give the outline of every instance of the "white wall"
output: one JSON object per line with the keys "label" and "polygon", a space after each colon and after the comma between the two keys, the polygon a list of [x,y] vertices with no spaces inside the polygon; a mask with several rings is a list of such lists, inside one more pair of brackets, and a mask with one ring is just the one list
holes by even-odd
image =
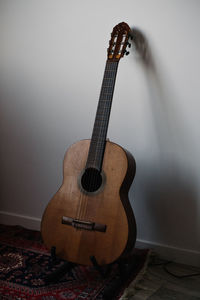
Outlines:
{"label": "white wall", "polygon": [[0,154],[0,191],[1,195],[0,210],[1,222],[25,224],[30,227],[38,227],[44,208],[61,183],[62,177],[62,162],[66,149],[75,141],[90,137],[100,89],[106,57],[106,51],[112,28],[121,21],[127,22],[143,40],[140,50],[145,48],[147,56],[144,60],[132,47],[131,54],[120,61],[109,128],[108,137],[126,148],[135,156],[137,164],[137,174],[130,191],[130,197],[136,217],[138,228],[138,243],[157,247],[167,257],[172,256],[176,260],[200,264],[200,144],[199,119],[200,103],[199,78],[200,72],[199,1],[173,0],[128,0],[124,1],[110,0],[68,0],[42,1],[24,0],[12,1],[0,1],[0,58],[1,100],[0,137],[1,141]]}

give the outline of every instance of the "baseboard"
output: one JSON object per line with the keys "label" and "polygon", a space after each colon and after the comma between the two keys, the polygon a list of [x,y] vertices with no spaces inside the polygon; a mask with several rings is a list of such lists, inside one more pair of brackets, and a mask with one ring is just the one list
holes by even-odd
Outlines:
{"label": "baseboard", "polygon": [[[149,248],[153,250],[160,255],[160,257],[167,260],[174,261],[180,263],[196,266],[200,267],[200,252],[188,249],[185,249],[171,246],[154,242],[138,239],[137,238],[136,247],[141,248]],[[12,225],[19,225],[29,229],[40,230],[40,226],[41,220],[40,218],[31,217],[26,215],[17,214],[4,211],[0,211],[0,222],[1,224]]]}
{"label": "baseboard", "polygon": [[10,225],[19,225],[29,229],[40,230],[40,226],[41,220],[40,218],[30,217],[30,216],[13,213],[4,211],[0,211],[0,222],[1,224]]}
{"label": "baseboard", "polygon": [[200,267],[200,252],[198,251],[188,249],[180,248],[168,245],[158,243],[144,240],[138,239],[136,243],[136,247],[141,248],[147,248],[151,249],[157,253],[161,258],[183,264],[191,265],[193,266]]}

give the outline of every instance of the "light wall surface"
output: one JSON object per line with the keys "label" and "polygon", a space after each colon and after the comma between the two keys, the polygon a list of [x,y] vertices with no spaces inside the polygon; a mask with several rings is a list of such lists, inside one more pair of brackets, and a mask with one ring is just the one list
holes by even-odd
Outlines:
{"label": "light wall surface", "polygon": [[131,48],[130,55],[120,60],[108,133],[109,139],[129,150],[135,157],[137,165],[137,172],[129,194],[136,218],[138,230],[138,242],[167,249],[173,249],[195,257],[195,263],[200,264],[200,129],[199,125],[200,99],[200,55],[199,16],[200,2],[193,0],[131,0],[120,1],[74,0],[34,0],[0,1],[0,103],[1,107],[0,128],[1,145],[0,150],[0,215],[4,223],[13,223],[12,218],[39,221],[47,204],[62,182],[62,164],[65,151],[74,142],[91,136],[106,58],[106,52],[112,28],[121,21],[127,22],[134,31],[137,45]]}

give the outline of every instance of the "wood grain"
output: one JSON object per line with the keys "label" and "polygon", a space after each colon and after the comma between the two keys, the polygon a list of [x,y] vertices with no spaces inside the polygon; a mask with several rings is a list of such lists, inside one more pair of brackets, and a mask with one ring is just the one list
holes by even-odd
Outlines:
{"label": "wood grain", "polygon": [[[91,265],[90,256],[94,256],[100,265],[108,264],[116,260],[123,254],[131,249],[135,242],[136,229],[134,216],[128,198],[128,190],[133,179],[135,171],[135,164],[133,158],[121,147],[116,144],[110,142],[106,142],[103,164],[102,169],[105,174],[105,183],[103,188],[98,193],[89,195],[83,193],[79,187],[78,180],[80,174],[85,167],[90,143],[90,140],[82,140],[72,145],[67,151],[64,159],[63,172],[63,181],[61,187],[49,203],[43,215],[41,226],[41,231],[44,242],[49,249],[54,245],[56,248],[56,254],[60,257],[68,261],[86,265]],[[65,216],[107,225],[106,232],[90,231],[81,229],[81,230],[68,225],[62,224],[62,217]]]}

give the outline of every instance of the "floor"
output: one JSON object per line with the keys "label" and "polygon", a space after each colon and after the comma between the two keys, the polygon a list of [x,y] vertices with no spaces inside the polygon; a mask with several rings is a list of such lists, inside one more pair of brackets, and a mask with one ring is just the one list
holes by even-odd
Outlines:
{"label": "floor", "polygon": [[[124,299],[135,300],[200,300],[200,268],[178,264],[176,263],[164,261],[155,256],[151,259],[144,276],[137,283],[134,288],[134,291],[130,289],[130,294]],[[176,275],[177,277],[173,276]]]}

